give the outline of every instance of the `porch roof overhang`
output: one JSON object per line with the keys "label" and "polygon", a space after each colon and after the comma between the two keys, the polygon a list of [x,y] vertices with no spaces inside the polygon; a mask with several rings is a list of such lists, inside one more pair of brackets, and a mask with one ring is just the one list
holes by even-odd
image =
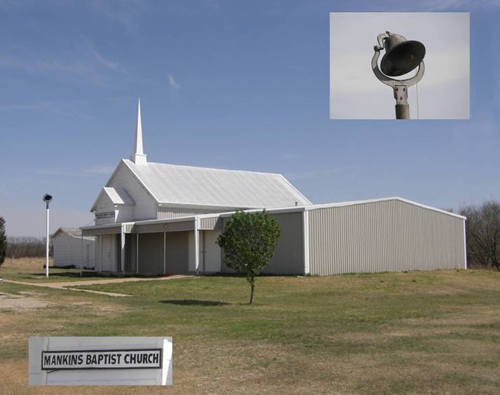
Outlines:
{"label": "porch roof overhang", "polygon": [[86,226],[80,228],[83,236],[94,236],[108,234],[120,234],[121,232],[121,224],[110,224],[108,225]]}
{"label": "porch roof overhang", "polygon": [[192,216],[172,219],[162,219],[146,220],[113,224],[90,226],[82,227],[81,229],[84,236],[92,236],[108,234],[113,234],[128,233],[151,233],[166,232],[187,231],[191,231],[195,229],[196,217]]}

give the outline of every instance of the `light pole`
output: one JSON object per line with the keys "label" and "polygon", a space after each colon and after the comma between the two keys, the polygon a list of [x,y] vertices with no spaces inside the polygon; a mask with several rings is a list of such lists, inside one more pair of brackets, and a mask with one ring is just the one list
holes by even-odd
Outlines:
{"label": "light pole", "polygon": [[[418,41],[410,41],[401,35],[392,33],[388,31],[377,36],[378,45],[374,46],[374,53],[371,64],[372,69],[376,77],[383,83],[393,88],[394,97],[396,101],[396,119],[410,119],[408,99],[408,87],[412,86],[419,82],[422,78],[425,70],[423,59],[425,55],[425,46]],[[415,69],[418,65],[418,70],[414,77],[403,80],[392,78],[406,74]],[[385,54],[382,59],[381,64],[379,69],[378,61],[381,50],[385,50]]]}
{"label": "light pole", "polygon": [[49,208],[49,204],[52,199],[52,196],[46,193],[43,197],[43,201],[45,202],[46,206],[46,264],[45,262],[46,268],[46,278],[50,277],[49,276],[49,223],[49,216],[50,212]]}

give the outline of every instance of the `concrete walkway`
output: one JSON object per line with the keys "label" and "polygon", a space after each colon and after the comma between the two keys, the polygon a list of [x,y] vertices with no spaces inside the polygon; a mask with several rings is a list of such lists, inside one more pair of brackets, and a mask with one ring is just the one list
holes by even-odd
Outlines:
{"label": "concrete walkway", "polygon": [[130,277],[107,279],[98,280],[78,281],[52,282],[40,283],[2,279],[3,282],[22,285],[42,287],[57,289],[62,289],[80,292],[84,292],[104,295],[116,297],[120,297],[131,296],[131,295],[110,292],[82,289],[73,287],[80,286],[95,285],[110,284],[131,282],[150,281],[159,281],[183,278],[196,278],[196,276],[188,275],[171,275],[173,276],[148,278]]}

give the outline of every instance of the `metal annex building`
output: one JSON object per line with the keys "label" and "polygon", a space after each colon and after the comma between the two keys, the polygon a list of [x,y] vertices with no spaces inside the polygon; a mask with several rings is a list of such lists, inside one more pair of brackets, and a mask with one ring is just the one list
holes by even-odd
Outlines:
{"label": "metal annex building", "polygon": [[465,217],[397,197],[360,201],[314,205],[280,174],[215,169],[148,162],[143,150],[141,116],[139,102],[135,141],[135,151],[130,160],[122,159],[106,185],[99,194],[91,210],[95,215],[95,225],[81,228],[84,236],[96,236],[95,257],[95,269],[101,272],[134,273],[157,275],[166,274],[229,272],[223,262],[223,253],[216,243],[216,239],[223,229],[225,220],[237,210],[255,211],[264,209],[277,220],[281,228],[281,238],[271,263],[264,271],[268,273],[325,275],[345,273],[447,269],[466,269],[465,232]]}

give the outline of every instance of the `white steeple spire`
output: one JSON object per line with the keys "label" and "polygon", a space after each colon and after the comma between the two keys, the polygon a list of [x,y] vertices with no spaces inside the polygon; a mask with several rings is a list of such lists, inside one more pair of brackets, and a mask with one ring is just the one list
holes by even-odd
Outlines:
{"label": "white steeple spire", "polygon": [[143,149],[142,125],[141,118],[141,111],[140,98],[138,101],[137,116],[137,120],[135,138],[135,142],[134,153],[131,158],[133,162],[139,165],[143,165],[147,164],[147,156],[144,154]]}

